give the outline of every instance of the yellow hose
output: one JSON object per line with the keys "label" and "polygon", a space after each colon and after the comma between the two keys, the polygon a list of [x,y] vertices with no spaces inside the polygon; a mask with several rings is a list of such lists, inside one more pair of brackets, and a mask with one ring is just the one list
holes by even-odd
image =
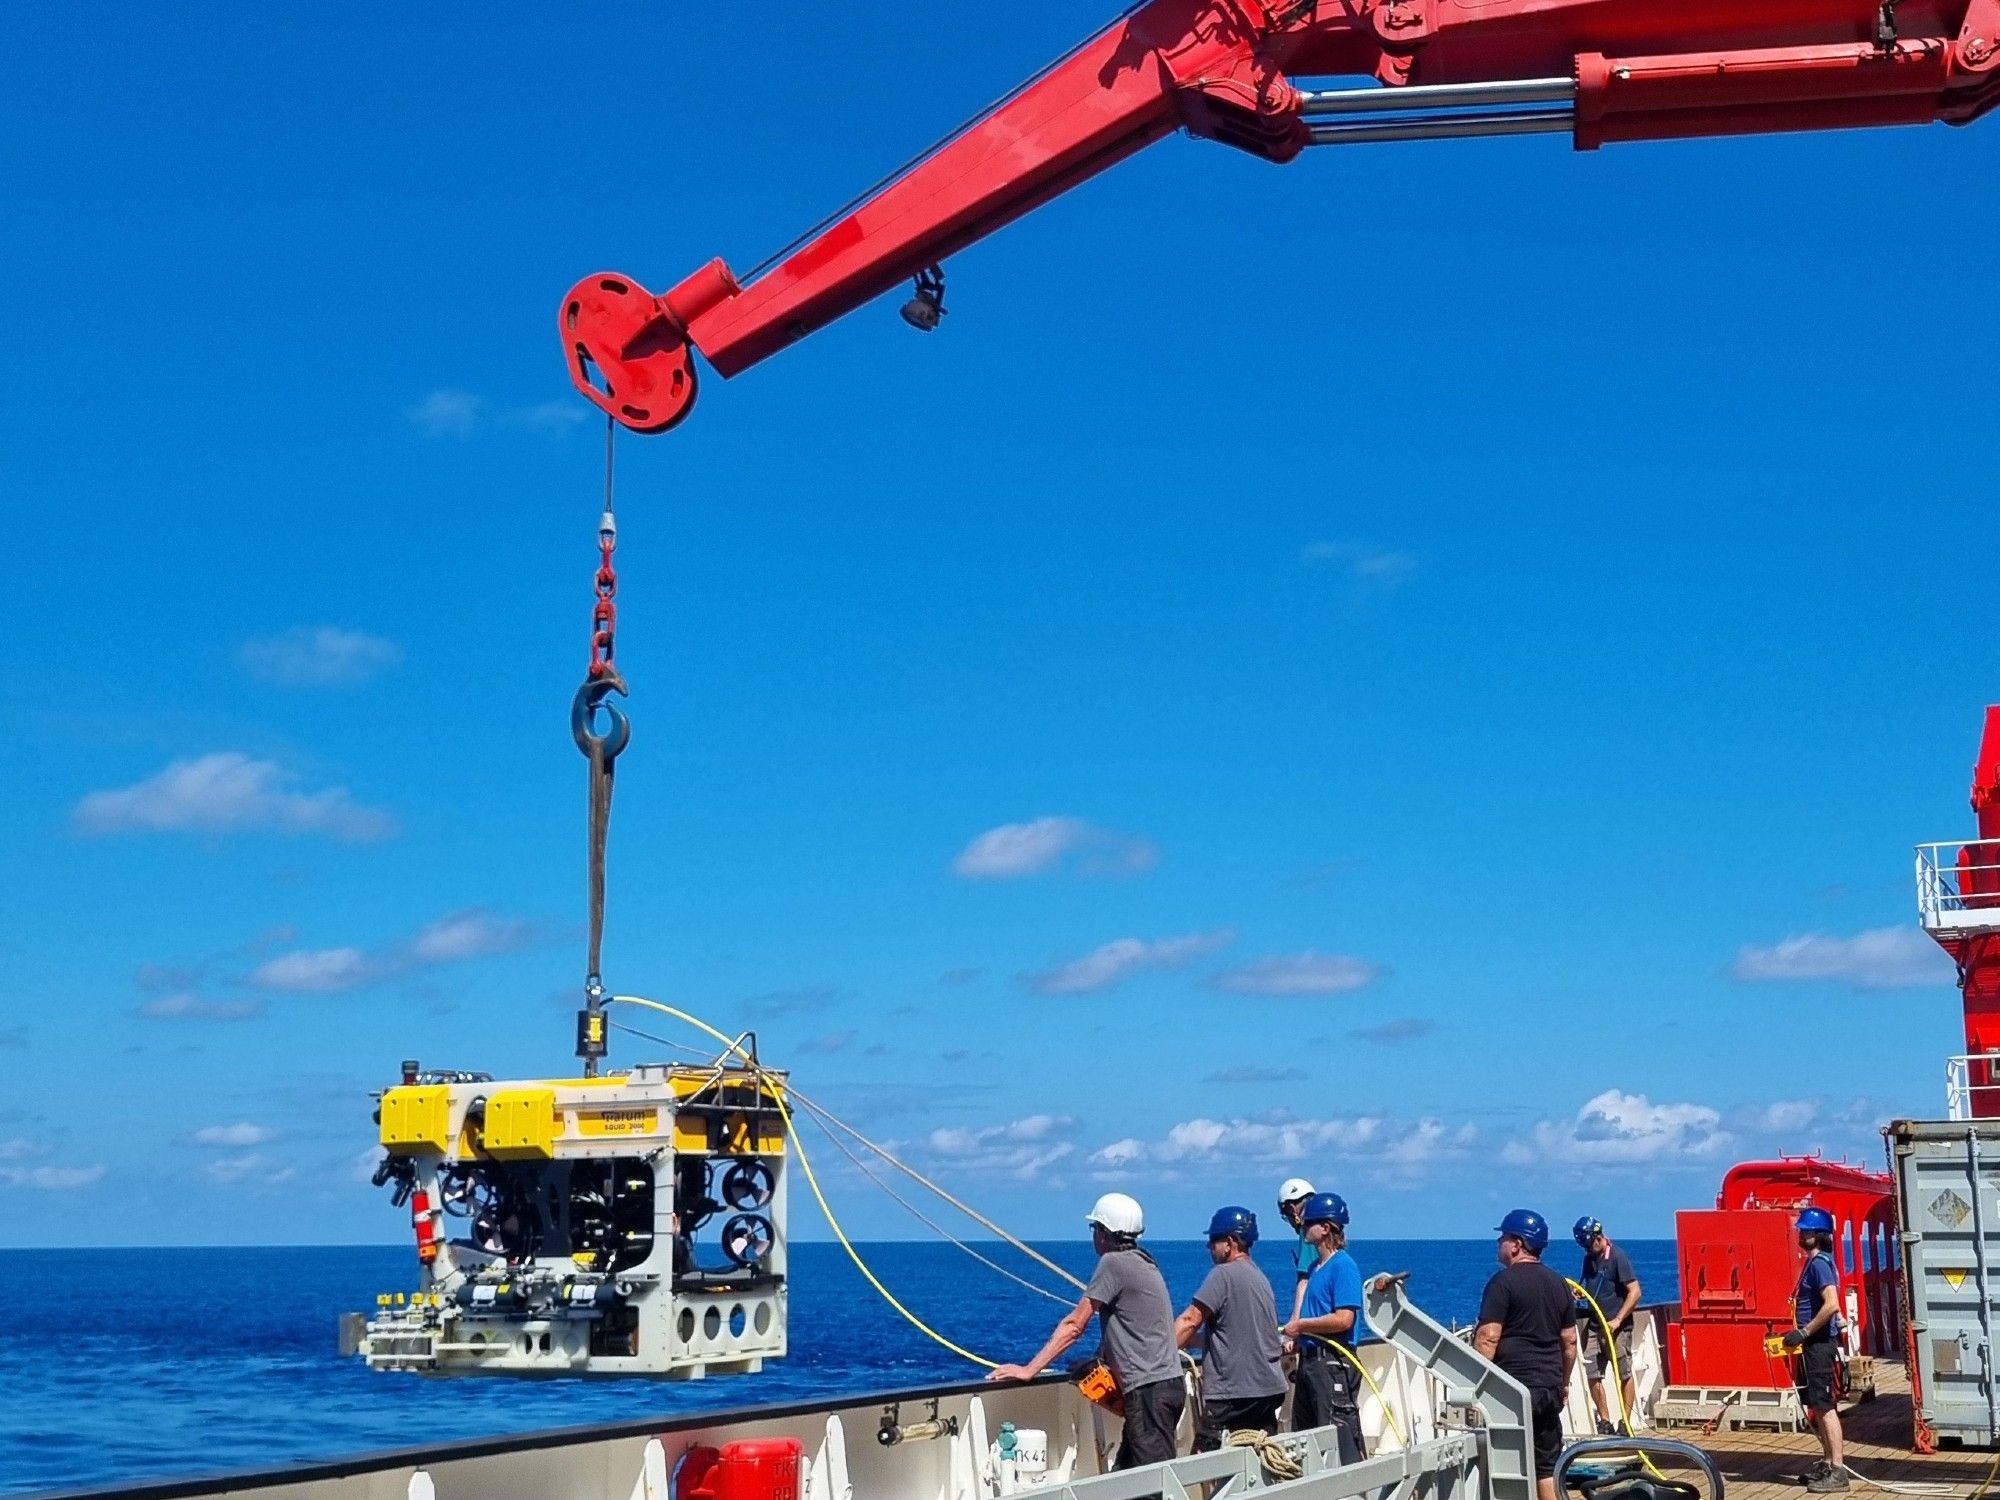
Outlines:
{"label": "yellow hose", "polygon": [[[773,1096],[810,1188],[830,1228],[853,1264],[874,1290],[911,1325],[948,1351],[987,1369],[999,1368],[997,1363],[965,1349],[937,1332],[912,1313],[874,1274],[849,1239],[825,1197],[785,1101],[783,1086],[773,1081]],[[743,1060],[763,1078],[768,1072],[731,1038],[692,1015],[662,1003],[633,996],[608,996],[613,1003],[631,1004],[655,1010],[694,1027],[722,1043],[727,1050]]]}
{"label": "yellow hose", "polygon": [[[1619,1408],[1624,1435],[1633,1437],[1629,1410],[1626,1406],[1623,1391],[1623,1379],[1614,1337],[1607,1318],[1596,1298],[1577,1281],[1565,1277],[1564,1282],[1590,1305],[1604,1337],[1613,1385],[1618,1395]],[[1643,1450],[1635,1450],[1635,1454],[1647,1470],[1656,1478],[1666,1482],[1670,1482]]]}
{"label": "yellow hose", "polygon": [[1355,1367],[1376,1397],[1386,1422],[1396,1437],[1400,1448],[1409,1448],[1408,1441],[1395,1419],[1390,1403],[1379,1385],[1355,1352],[1344,1344],[1316,1335],[1306,1334],[1307,1338],[1338,1351]]}
{"label": "yellow hose", "polygon": [[[987,1369],[998,1368],[998,1363],[967,1350],[936,1331],[915,1315],[880,1281],[855,1248],[824,1195],[785,1100],[785,1089],[773,1080],[773,1096],[813,1196],[840,1245],[869,1285],[912,1326],[948,1351]],[[656,1001],[635,996],[619,995],[606,998],[612,1003],[631,1004],[656,1011],[703,1031],[764,1078],[768,1072],[730,1037],[691,1014]],[[1386,1397],[1370,1373],[1350,1349],[1333,1341],[1319,1340],[1339,1350],[1355,1366],[1378,1399],[1386,1421],[1403,1447],[1408,1445]]]}

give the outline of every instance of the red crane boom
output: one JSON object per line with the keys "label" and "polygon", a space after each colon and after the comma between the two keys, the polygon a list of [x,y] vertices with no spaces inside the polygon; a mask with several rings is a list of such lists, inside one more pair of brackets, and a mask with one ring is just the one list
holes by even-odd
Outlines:
{"label": "red crane boom", "polygon": [[[1145,0],[773,261],[741,280],[718,258],[657,297],[626,276],[593,274],[569,292],[558,319],[576,385],[620,423],[639,432],[664,431],[686,416],[696,394],[696,351],[723,377],[736,374],[1180,127],[1282,164],[1309,146],[1448,136],[1568,132],[1579,151],[1624,141],[1974,120],[2000,100],[2000,0]],[[1374,79],[1361,87],[1305,88],[1300,81]]]}

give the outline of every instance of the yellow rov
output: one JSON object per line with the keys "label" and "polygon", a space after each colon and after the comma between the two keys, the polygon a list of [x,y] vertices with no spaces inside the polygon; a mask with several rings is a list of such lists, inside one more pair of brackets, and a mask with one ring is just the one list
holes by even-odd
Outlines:
{"label": "yellow rov", "polygon": [[[378,1368],[442,1375],[470,1374],[700,1377],[713,1373],[754,1373],[786,1352],[786,1075],[763,1068],[751,1052],[710,1065],[646,1065],[600,1078],[515,1081],[404,1064],[402,1083],[380,1094],[378,1117],[384,1157],[374,1177],[410,1209],[420,1270],[415,1292],[381,1294],[374,1316],[353,1312],[342,1319],[342,1350]],[[701,1233],[717,1216],[726,1216],[712,1240]]]}

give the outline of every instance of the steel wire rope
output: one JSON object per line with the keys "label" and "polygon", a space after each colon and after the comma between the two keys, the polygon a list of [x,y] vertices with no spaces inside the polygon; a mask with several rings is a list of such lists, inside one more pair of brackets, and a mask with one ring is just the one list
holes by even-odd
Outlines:
{"label": "steel wire rope", "polygon": [[[928,1217],[885,1182],[813,1112],[812,1105],[806,1108],[829,1141],[867,1178],[920,1222],[951,1244],[984,1266],[1027,1290],[1065,1307],[1073,1305],[1069,1299],[1032,1282],[990,1259]],[[806,1104],[805,1100],[795,1094],[801,1104]]]}
{"label": "steel wire rope", "polygon": [[1045,1268],[1079,1292],[1085,1290],[1087,1283],[966,1203],[827,1110],[795,1089],[791,1089],[792,1096],[824,1122],[832,1124],[954,1208],[993,1233],[1010,1246]]}
{"label": "steel wire rope", "polygon": [[[1009,1246],[1044,1268],[1080,1293],[1086,1289],[1086,1282],[938,1184],[795,1087],[787,1085],[787,1091],[791,1098],[811,1112],[822,1128],[835,1127],[950,1206],[992,1233]],[[670,1046],[676,1045],[643,1031],[614,1022],[627,1032]],[[960,1243],[945,1231],[937,1230],[946,1237]]]}
{"label": "steel wire rope", "polygon": [[612,1021],[607,1023],[612,1029],[653,1043],[695,1058],[705,1058],[709,1055],[700,1049],[681,1043],[674,1042],[650,1032],[619,1022]]}
{"label": "steel wire rope", "polygon": [[[1001,1363],[984,1358],[947,1338],[910,1311],[879,1279],[853,1245],[825,1197],[785,1099],[785,1088],[773,1080],[773,1100],[795,1149],[809,1187],[824,1217],[846,1254],[871,1287],[910,1324],[945,1349],[985,1369],[998,1369]],[[741,1059],[764,1080],[770,1072],[733,1039],[693,1015],[662,1003],[634,996],[619,995],[606,998],[611,1003],[633,1004],[658,1011],[692,1026],[721,1042],[726,1049]]]}

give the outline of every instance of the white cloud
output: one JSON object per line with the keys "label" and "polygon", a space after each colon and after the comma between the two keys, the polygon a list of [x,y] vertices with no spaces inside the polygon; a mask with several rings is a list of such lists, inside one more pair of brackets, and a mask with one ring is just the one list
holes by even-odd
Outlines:
{"label": "white cloud", "polygon": [[297,788],[297,777],[270,762],[230,750],[173,762],[161,771],[131,786],[88,793],[78,804],[73,817],[78,830],[90,836],[135,833],[191,833],[217,835],[250,832],[273,832],[291,835],[318,834],[349,842],[388,838],[396,829],[388,813],[356,803],[344,786],[306,792]]}
{"label": "white cloud", "polygon": [[575,398],[538,403],[511,409],[501,414],[500,421],[505,425],[528,431],[555,436],[560,436],[573,431],[589,419],[590,410],[583,401]]}
{"label": "white cloud", "polygon": [[498,919],[483,909],[474,908],[447,914],[426,925],[410,940],[408,956],[418,964],[454,962],[516,951],[534,941],[533,925],[524,921]]}
{"label": "white cloud", "polygon": [[1075,960],[1027,977],[1028,984],[1038,992],[1049,996],[1097,993],[1114,987],[1146,970],[1179,968],[1230,943],[1235,935],[1226,929],[1204,934],[1190,934],[1151,942],[1131,937],[1114,940]]}
{"label": "white cloud", "polygon": [[1004,1174],[1019,1180],[1030,1180],[1040,1175],[1045,1169],[1075,1154],[1075,1145],[1060,1137],[1076,1123],[1070,1118],[1037,1113],[1008,1123],[983,1127],[942,1127],[931,1131],[925,1142],[932,1154],[957,1168],[978,1173]]}
{"label": "white cloud", "polygon": [[1454,1128],[1433,1117],[1424,1117],[1402,1135],[1389,1143],[1382,1153],[1382,1159],[1391,1164],[1407,1168],[1417,1168],[1465,1156],[1476,1146],[1479,1136],[1478,1128],[1468,1123]]}
{"label": "white cloud", "polygon": [[1111,1143],[1091,1154],[1089,1159],[1092,1164],[1115,1168],[1128,1165],[1142,1158],[1145,1153],[1144,1143],[1135,1138],[1125,1138]]}
{"label": "white cloud", "polygon": [[447,914],[429,923],[407,939],[393,941],[371,951],[352,946],[296,950],[271,957],[251,970],[245,982],[257,989],[298,993],[335,993],[381,982],[411,972],[520,950],[536,941],[541,934],[533,922],[499,918],[478,907]]}
{"label": "white cloud", "polygon": [[1163,1164],[1233,1161],[1292,1162],[1331,1151],[1349,1151],[1378,1146],[1390,1137],[1386,1122],[1374,1116],[1321,1119],[1218,1119],[1199,1117],[1176,1123],[1161,1138],[1148,1142],[1126,1139],[1115,1144],[1116,1162],[1099,1152],[1092,1159],[1108,1165],[1124,1165],[1141,1160]]}
{"label": "white cloud", "polygon": [[38,1148],[29,1140],[19,1137],[0,1141],[0,1162],[22,1160],[37,1154]]}
{"label": "white cloud", "polygon": [[1817,1100],[1783,1100],[1774,1102],[1757,1109],[1752,1116],[1755,1125],[1767,1131],[1786,1132],[1802,1130],[1812,1125],[1820,1117],[1821,1107]]}
{"label": "white cloud", "polygon": [[407,414],[418,431],[429,437],[462,439],[470,436],[477,426],[484,404],[482,398],[462,390],[447,388],[434,390],[421,399]]}
{"label": "white cloud", "polygon": [[146,1000],[138,1008],[138,1014],[143,1018],[233,1021],[261,1018],[265,1013],[264,1003],[258,1000],[212,1000],[192,991],[176,991]]}
{"label": "white cloud", "polygon": [[0,1167],[0,1186],[46,1191],[70,1191],[92,1186],[104,1176],[107,1169],[102,1163],[88,1166],[62,1166],[44,1165],[27,1168]]}
{"label": "white cloud", "polygon": [[1501,1158],[1511,1164],[1562,1162],[1583,1165],[1611,1166],[1656,1163],[1672,1158],[1710,1158],[1729,1147],[1733,1137],[1722,1128],[1719,1112],[1707,1106],[1689,1103],[1653,1104],[1646,1096],[1608,1089],[1586,1102],[1570,1120],[1537,1122],[1526,1139],[1507,1143]]}
{"label": "white cloud", "polygon": [[1197,1117],[1177,1122],[1156,1139],[1123,1138],[1090,1153],[1085,1161],[1099,1180],[1216,1181],[1219,1173],[1259,1172],[1345,1158],[1344,1171],[1353,1176],[1402,1180],[1443,1163],[1467,1160],[1483,1147],[1478,1128],[1470,1123],[1455,1125],[1430,1116],[1404,1122],[1375,1115],[1302,1119],[1279,1111],[1259,1117]]}
{"label": "white cloud", "polygon": [[254,1152],[217,1158],[205,1164],[203,1172],[220,1184],[253,1183],[274,1184],[288,1181],[296,1175],[295,1168],[281,1159]]}
{"label": "white cloud", "polygon": [[1214,986],[1233,993],[1269,997],[1321,996],[1354,992],[1370,985],[1384,973],[1380,967],[1353,956],[1309,952],[1265,957],[1215,976]]}
{"label": "white cloud", "polygon": [[257,966],[248,977],[249,984],[262,989],[301,993],[333,993],[355,987],[381,976],[361,950],[351,947],[321,950],[299,950],[277,956]]}
{"label": "white cloud", "polygon": [[401,650],[390,640],[359,631],[324,626],[294,628],[278,635],[246,641],[237,651],[238,664],[259,680],[286,686],[328,686],[357,684],[400,661]]}
{"label": "white cloud", "polygon": [[1381,549],[1350,541],[1317,541],[1303,549],[1301,561],[1309,566],[1337,566],[1352,582],[1385,591],[1396,588],[1416,570],[1418,560],[1409,554]]}
{"label": "white cloud", "polygon": [[1067,861],[1080,873],[1100,875],[1133,875],[1152,869],[1158,862],[1158,848],[1148,840],[1103,829],[1071,816],[1042,816],[1026,822],[999,825],[976,836],[953,860],[952,872],[966,879],[1014,879],[1047,873]]}
{"label": "white cloud", "polygon": [[196,1130],[190,1138],[191,1143],[198,1146],[242,1149],[267,1144],[281,1133],[274,1128],[247,1122],[206,1126]]}
{"label": "white cloud", "polygon": [[1951,984],[1954,972],[1950,959],[1934,941],[1914,926],[1870,929],[1847,938],[1818,933],[1791,936],[1770,947],[1747,946],[1740,950],[1728,972],[1741,982],[1827,982],[1843,984],[1861,991]]}
{"label": "white cloud", "polygon": [[486,398],[459,388],[440,388],[429,393],[407,412],[414,427],[426,437],[463,440],[490,425],[559,437],[572,432],[589,419],[590,411],[579,398],[496,408]]}

